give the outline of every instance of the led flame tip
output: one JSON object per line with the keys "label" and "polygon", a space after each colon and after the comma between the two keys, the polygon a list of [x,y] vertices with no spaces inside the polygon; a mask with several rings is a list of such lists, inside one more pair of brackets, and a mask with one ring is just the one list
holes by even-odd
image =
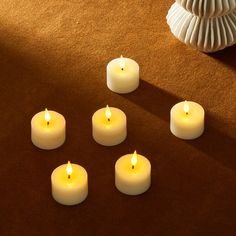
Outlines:
{"label": "led flame tip", "polygon": [[134,168],[137,163],[137,153],[135,150],[132,156],[131,161],[132,169],[134,169]]}
{"label": "led flame tip", "polygon": [[72,165],[71,164],[69,160],[66,168],[66,172],[68,176],[69,179],[73,171],[72,169]]}
{"label": "led flame tip", "polygon": [[47,123],[50,123],[48,122],[52,119],[51,118],[50,114],[47,108],[45,108],[45,112],[44,117]]}
{"label": "led flame tip", "polygon": [[183,108],[185,113],[188,114],[189,112],[189,108],[190,110],[188,102],[185,100],[184,104],[184,108]]}
{"label": "led flame tip", "polygon": [[125,66],[125,61],[122,55],[121,54],[120,60],[120,64],[119,62],[121,70],[124,70]]}
{"label": "led flame tip", "polygon": [[110,120],[112,113],[111,115],[111,111],[108,105],[107,104],[105,114],[108,120]]}

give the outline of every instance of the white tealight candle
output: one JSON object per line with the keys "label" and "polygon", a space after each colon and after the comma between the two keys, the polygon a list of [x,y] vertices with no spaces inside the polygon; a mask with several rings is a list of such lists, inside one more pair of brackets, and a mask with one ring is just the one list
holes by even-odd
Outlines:
{"label": "white tealight candle", "polygon": [[93,114],[92,121],[92,132],[94,140],[98,143],[105,146],[112,146],[117,145],[124,141],[126,139],[127,133],[127,121],[126,116],[124,112],[117,108],[106,106],[108,107],[100,109]]}
{"label": "white tealight candle", "polygon": [[60,114],[54,111],[48,111],[46,108],[45,111],[40,112],[35,115],[34,116],[31,121],[31,139],[34,145],[42,149],[51,150],[49,149],[54,149],[60,146],[65,142],[66,134],[66,122],[64,117]]}
{"label": "white tealight candle", "polygon": [[121,58],[118,58],[113,60],[108,63],[107,68],[107,84],[108,88],[114,92],[122,94],[127,93],[129,93],[135,90],[139,85],[139,65],[134,60],[127,58],[123,58],[121,55]]}
{"label": "white tealight candle", "polygon": [[65,205],[73,205],[78,204],[84,201],[86,198],[88,194],[88,176],[86,171],[82,166],[68,162],[68,164],[65,164],[58,167],[52,172],[51,179],[52,195],[55,200],[59,203]]}
{"label": "white tealight candle", "polygon": [[134,154],[129,154],[125,155],[118,159],[115,165],[115,185],[117,189],[121,192],[125,194],[132,195],[136,195],[141,194],[148,190],[151,184],[151,165],[148,159],[143,156],[136,153],[136,151],[135,150]]}
{"label": "white tealight candle", "polygon": [[187,140],[195,139],[202,135],[204,131],[204,119],[205,113],[203,107],[197,103],[188,101],[189,102],[185,101],[186,102],[182,102],[178,103],[172,107],[170,114],[170,129],[171,131],[176,137]]}

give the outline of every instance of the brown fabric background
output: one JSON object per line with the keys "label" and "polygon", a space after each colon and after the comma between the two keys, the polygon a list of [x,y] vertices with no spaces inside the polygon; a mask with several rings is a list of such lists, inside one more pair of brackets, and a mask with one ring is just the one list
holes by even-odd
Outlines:
{"label": "brown fabric background", "polygon": [[[169,0],[133,0],[127,1],[89,0],[53,0],[49,1],[13,0],[0,0],[0,105],[1,116],[0,129],[0,156],[1,160],[0,175],[0,235],[7,235],[178,235],[222,235],[227,236],[236,235],[236,58],[236,47],[234,46],[218,53],[207,55],[184,45],[174,38],[170,32],[165,19],[167,12],[173,1]],[[57,204],[51,197],[50,175],[54,168],[68,160],[80,164],[87,169],[89,176],[89,196],[83,204],[71,207],[67,207]],[[149,158],[152,165],[152,186],[149,191],[140,196],[126,196],[117,191],[114,185],[114,163],[121,156],[135,150]],[[58,111],[67,118],[67,139],[65,144],[57,150],[49,151],[39,150],[30,143],[30,121],[33,115],[46,107]],[[113,147],[103,147],[94,142],[91,135],[91,117],[94,112],[107,104],[121,108],[128,116],[128,138],[123,144]],[[206,130],[202,137],[193,141],[184,141],[176,138],[169,132],[169,111],[174,104],[185,99],[196,101],[204,106],[206,113]],[[141,68],[141,84],[138,90],[130,94],[120,95],[111,92],[106,86],[105,68],[107,63],[122,54],[136,60]]]}

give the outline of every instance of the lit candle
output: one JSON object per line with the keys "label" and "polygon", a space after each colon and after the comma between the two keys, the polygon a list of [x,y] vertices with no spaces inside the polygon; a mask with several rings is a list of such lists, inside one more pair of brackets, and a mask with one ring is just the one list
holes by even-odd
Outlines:
{"label": "lit candle", "polygon": [[122,94],[127,93],[129,93],[135,90],[139,85],[139,66],[137,62],[131,59],[127,58],[123,58],[123,56],[120,57],[122,58],[117,58],[109,62],[107,66],[107,84],[108,88],[114,92]]}
{"label": "lit candle", "polygon": [[204,130],[204,119],[205,113],[203,107],[197,103],[189,101],[186,101],[178,103],[176,105],[172,107],[170,114],[170,129],[173,134],[177,137],[183,139],[189,140],[197,138],[203,134]]}
{"label": "lit candle", "polygon": [[127,121],[125,113],[119,109],[118,108],[110,107],[107,104],[106,108],[104,108],[100,109],[93,114],[92,119],[92,132],[94,140],[98,143],[105,146],[112,146],[117,145],[124,141],[126,139],[127,133]]}
{"label": "lit candle", "polygon": [[121,192],[125,194],[132,195],[138,195],[143,193],[148,190],[151,184],[151,165],[148,159],[145,157],[141,155],[136,153],[136,150],[133,154],[129,154],[125,155],[118,159],[115,165],[115,185],[117,189]]}
{"label": "lit candle", "polygon": [[55,200],[59,203],[65,205],[73,205],[78,204],[84,201],[86,198],[88,194],[88,176],[86,171],[82,166],[68,162],[68,164],[65,164],[58,167],[52,172],[51,179],[52,195]]}
{"label": "lit candle", "polygon": [[49,149],[54,149],[60,146],[65,142],[66,134],[66,122],[64,117],[60,114],[54,111],[48,111],[46,108],[45,111],[40,112],[35,115],[34,116],[31,121],[31,139],[34,145],[42,149],[51,150]]}

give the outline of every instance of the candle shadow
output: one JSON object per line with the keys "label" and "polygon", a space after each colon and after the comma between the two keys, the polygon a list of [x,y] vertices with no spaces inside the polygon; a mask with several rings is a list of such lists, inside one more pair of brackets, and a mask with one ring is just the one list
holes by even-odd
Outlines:
{"label": "candle shadow", "polygon": [[[236,161],[235,154],[236,140],[233,138],[222,132],[214,125],[211,124],[217,124],[218,127],[222,125],[215,121],[216,120],[209,112],[205,110],[206,114],[205,125],[205,131],[203,135],[197,139],[188,141],[177,139],[180,141],[184,142],[189,145],[191,145],[208,155],[209,157],[213,158],[221,163],[231,169],[236,169]],[[141,79],[140,88],[130,94],[120,95],[156,116],[168,123],[169,128],[170,117],[170,110],[173,105],[184,100],[174,95]],[[168,128],[167,132],[171,132]]]}

